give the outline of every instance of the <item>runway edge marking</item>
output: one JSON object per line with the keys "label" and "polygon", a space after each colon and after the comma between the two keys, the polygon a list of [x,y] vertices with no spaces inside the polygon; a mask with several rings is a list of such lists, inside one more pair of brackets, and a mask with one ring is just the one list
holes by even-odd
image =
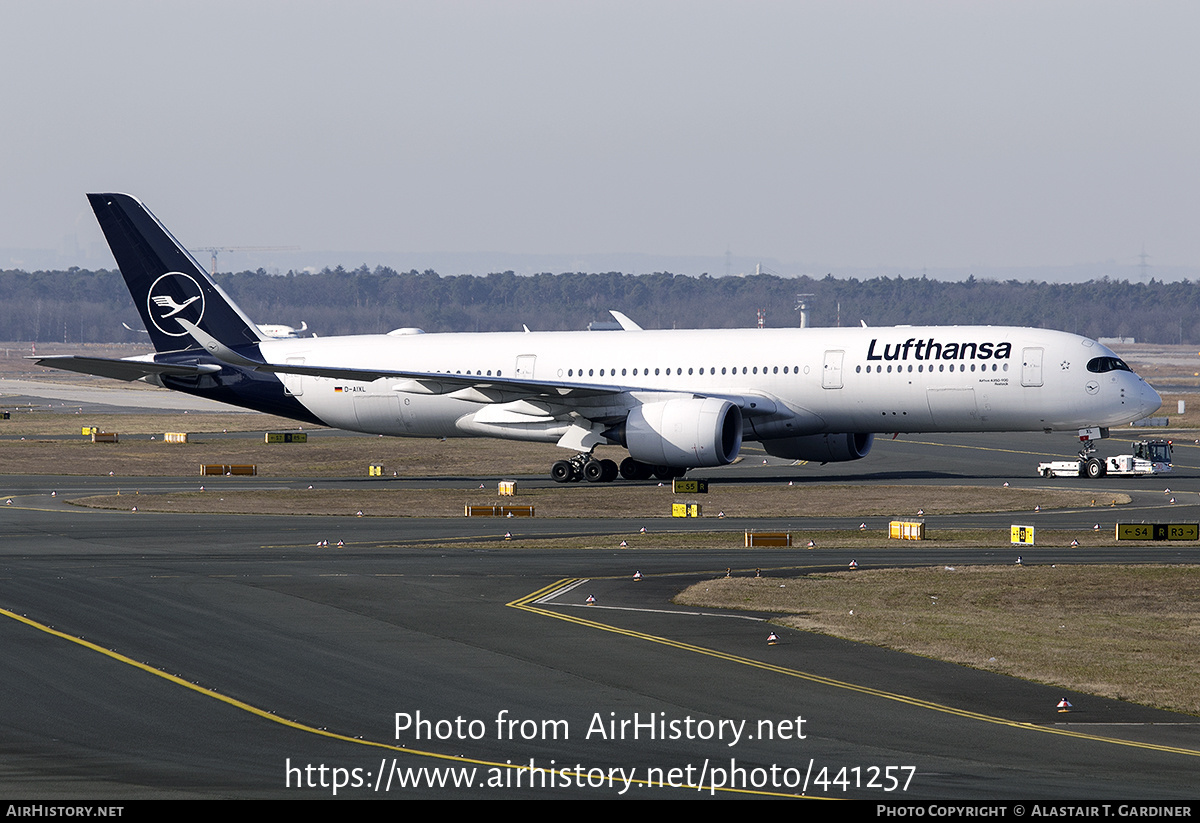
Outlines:
{"label": "runway edge marking", "polygon": [[507,606],[539,615],[654,643],[815,683],[960,717],[1012,728],[1173,754],[1200,757],[1200,750],[1196,750],[1107,737],[1012,720],[970,711],[897,693],[851,683],[683,642],[556,612],[531,605],[532,601],[547,596],[558,588],[576,583],[578,578],[569,578],[550,585],[508,603]]}
{"label": "runway edge marking", "polygon": [[[7,609],[0,608],[0,614],[39,631],[64,640],[182,687],[201,695],[216,700],[265,720],[302,732],[356,745],[382,749],[403,754],[515,771],[532,771],[532,767],[426,751],[344,735],[283,718],[263,709],[208,688],[199,686],[184,679],[88,641],[65,633]],[[689,787],[682,787],[689,790],[778,797],[792,799],[828,799],[799,794],[707,786]],[[648,780],[632,779],[633,784],[654,786]],[[586,777],[586,774],[567,769],[572,777]],[[490,788],[485,786],[470,786],[469,789]],[[541,591],[552,589],[559,584],[554,584]]]}

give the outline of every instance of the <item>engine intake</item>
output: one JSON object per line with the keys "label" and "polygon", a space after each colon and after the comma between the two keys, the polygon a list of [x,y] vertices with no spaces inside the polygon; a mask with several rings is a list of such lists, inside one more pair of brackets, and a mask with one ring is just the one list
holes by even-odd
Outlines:
{"label": "engine intake", "polygon": [[867,433],[850,433],[846,434],[821,434],[761,441],[763,446],[769,455],[787,459],[817,461],[822,462],[840,462],[861,459],[868,454],[873,444],[874,435]]}
{"label": "engine intake", "polygon": [[718,466],[730,463],[737,457],[742,441],[742,419],[740,409],[731,402],[715,398],[694,398],[662,401],[642,405],[633,409],[623,424],[615,430],[617,438],[635,460],[651,465],[693,468]]}

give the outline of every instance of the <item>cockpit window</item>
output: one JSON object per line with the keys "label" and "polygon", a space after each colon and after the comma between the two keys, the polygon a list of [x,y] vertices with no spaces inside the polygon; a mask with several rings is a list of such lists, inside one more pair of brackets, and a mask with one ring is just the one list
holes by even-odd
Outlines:
{"label": "cockpit window", "polygon": [[1121,359],[1114,357],[1097,357],[1089,361],[1087,365],[1087,370],[1096,373],[1102,373],[1116,370],[1127,371],[1131,372],[1133,370],[1125,363]]}

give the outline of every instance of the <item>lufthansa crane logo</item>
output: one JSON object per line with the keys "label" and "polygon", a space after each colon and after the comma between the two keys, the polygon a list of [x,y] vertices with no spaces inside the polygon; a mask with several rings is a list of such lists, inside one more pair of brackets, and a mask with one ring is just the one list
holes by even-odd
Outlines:
{"label": "lufthansa crane logo", "polygon": [[204,314],[205,303],[202,289],[192,276],[181,272],[169,272],[156,279],[148,292],[147,303],[148,314],[158,330],[169,336],[177,337],[186,335],[187,331],[177,322],[177,318],[182,318],[194,324],[199,324]]}

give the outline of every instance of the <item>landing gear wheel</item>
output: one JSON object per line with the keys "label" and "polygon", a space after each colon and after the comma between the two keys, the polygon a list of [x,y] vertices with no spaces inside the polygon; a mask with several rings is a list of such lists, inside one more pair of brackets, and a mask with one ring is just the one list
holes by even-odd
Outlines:
{"label": "landing gear wheel", "polygon": [[562,483],[583,480],[591,482],[609,482],[615,479],[619,473],[617,464],[611,460],[595,460],[590,453],[585,452],[576,455],[566,460],[561,460],[554,463],[551,469],[551,478],[556,482]]}
{"label": "landing gear wheel", "polygon": [[1106,467],[1103,461],[1098,458],[1092,458],[1087,461],[1085,470],[1088,478],[1095,479],[1102,477],[1106,475]]}
{"label": "landing gear wheel", "polygon": [[650,478],[653,473],[653,467],[636,460],[631,457],[623,459],[619,467],[619,472],[622,477],[627,480],[646,480]]}
{"label": "landing gear wheel", "polygon": [[670,466],[655,466],[653,469],[653,473],[656,478],[662,481],[670,480],[674,478],[676,469]]}
{"label": "landing gear wheel", "polygon": [[603,470],[602,482],[610,482],[614,480],[618,477],[619,473],[618,465],[613,461],[609,459],[604,459],[599,461]]}

